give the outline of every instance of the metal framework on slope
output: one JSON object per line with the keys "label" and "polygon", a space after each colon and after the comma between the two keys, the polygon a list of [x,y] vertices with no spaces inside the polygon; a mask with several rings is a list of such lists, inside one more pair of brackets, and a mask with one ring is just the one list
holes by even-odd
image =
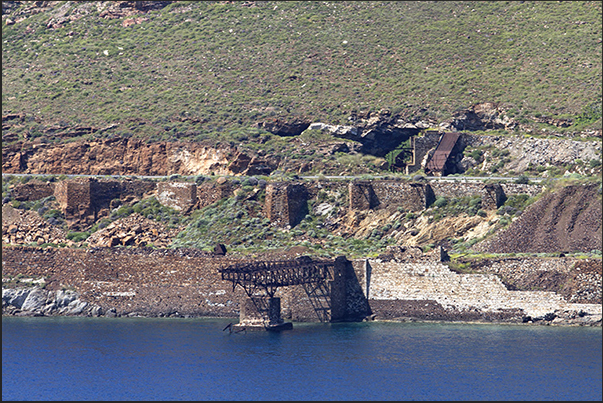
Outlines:
{"label": "metal framework on slope", "polygon": [[434,174],[438,173],[442,174],[444,170],[449,157],[460,135],[458,132],[445,132],[442,136],[431,159],[427,163],[426,168],[426,172]]}
{"label": "metal framework on slope", "polygon": [[278,287],[296,285],[319,284],[330,278],[334,265],[334,261],[322,260],[314,260],[308,257],[289,260],[275,261],[261,261],[246,263],[238,263],[218,270],[220,271],[222,280],[233,282],[233,292],[237,285],[241,286],[249,297],[258,294],[258,291],[264,291],[268,296],[273,297]]}

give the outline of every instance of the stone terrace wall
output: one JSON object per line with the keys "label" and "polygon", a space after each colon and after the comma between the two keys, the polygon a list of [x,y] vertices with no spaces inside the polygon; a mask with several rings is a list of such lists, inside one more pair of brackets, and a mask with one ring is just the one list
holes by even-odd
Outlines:
{"label": "stone terrace wall", "polygon": [[[561,295],[546,291],[509,291],[496,274],[458,274],[452,271],[443,263],[431,261],[419,261],[404,263],[393,261],[386,262],[368,259],[362,265],[356,262],[355,267],[356,271],[364,274],[366,280],[365,291],[373,312],[382,317],[392,316],[392,310],[401,314],[414,311],[411,315],[428,315],[432,311],[433,319],[481,319],[495,317],[514,321],[521,320],[521,317],[541,318],[548,314],[558,315],[562,312],[586,312],[596,318],[601,319],[601,304],[578,304],[568,303]],[[426,305],[425,310],[420,310],[420,301]]]}
{"label": "stone terrace wall", "polygon": [[[457,182],[433,181],[429,181],[430,184],[436,196],[452,197],[457,198],[469,195],[478,195],[483,196],[486,192],[486,184],[479,182],[465,182],[461,183]],[[527,194],[531,196],[541,193],[543,189],[543,185],[511,184],[503,183],[499,185],[506,196],[517,194]]]}
{"label": "stone terrace wall", "polygon": [[69,223],[70,227],[77,228],[73,227],[73,220],[81,220],[87,223],[92,223],[95,219],[94,212],[92,207],[91,188],[91,178],[75,178],[77,179],[68,180],[57,183],[55,187],[55,196],[60,207]]}
{"label": "stone terrace wall", "polygon": [[[366,210],[376,208],[402,207],[408,210],[419,211],[425,209],[439,196],[452,197],[459,197],[467,195],[480,195],[483,199],[482,208],[498,208],[504,201],[506,196],[521,193],[533,196],[541,192],[543,187],[539,185],[511,184],[489,184],[465,182],[448,182],[410,183],[405,181],[376,180],[372,181],[317,181],[301,183],[277,183],[269,184],[266,191],[265,211],[268,218],[279,225],[294,225],[304,216],[308,199],[315,198],[321,190],[347,192],[350,210]],[[189,211],[194,208],[202,208],[232,194],[232,185],[227,181],[205,182],[201,184],[182,182],[121,181],[90,178],[75,178],[55,183],[34,181],[13,187],[12,193],[16,200],[36,200],[54,194],[68,221],[79,220],[92,221],[108,214],[112,207],[110,201],[130,196],[139,199],[156,189],[158,201],[162,204],[184,211]]]}
{"label": "stone terrace wall", "polygon": [[372,185],[379,204],[385,207],[395,206],[396,207],[400,206],[408,210],[419,211],[426,209],[435,199],[433,191],[429,184],[419,183],[412,183],[396,181],[377,181]]}
{"label": "stone terrace wall", "polygon": [[19,274],[30,278],[45,278],[48,290],[56,290],[64,287],[73,288],[81,294],[81,299],[89,303],[100,305],[105,312],[113,308],[119,316],[137,313],[147,316],[167,316],[175,314],[197,316],[216,316],[233,317],[238,316],[240,289],[233,292],[231,283],[222,281],[217,268],[231,263],[232,259],[213,255],[195,250],[179,250],[140,248],[97,248],[83,249],[18,247],[14,248],[3,248],[3,276],[15,276]]}
{"label": "stone terrace wall", "polygon": [[156,190],[156,182],[147,180],[139,180],[141,181],[133,180],[127,180],[123,181],[119,181],[121,187],[120,191],[122,196],[134,196],[140,198],[147,194]]}
{"label": "stone terrace wall", "polygon": [[[70,249],[64,248],[4,247],[3,252],[3,278],[20,276],[35,279],[44,279],[48,291],[71,289],[78,292],[82,301],[101,307],[103,312],[113,312],[117,315],[238,317],[243,291],[238,288],[233,291],[231,283],[222,281],[217,269],[241,260],[191,249],[109,248]],[[527,318],[564,317],[583,317],[584,323],[601,321],[601,303],[569,303],[562,295],[549,291],[510,291],[500,279],[499,275],[525,276],[525,272],[568,272],[573,262],[567,259],[537,261],[532,259],[488,262],[491,272],[480,274],[457,274],[440,262],[428,259],[400,262],[375,259],[361,259],[348,262],[340,271],[345,279],[345,299],[341,286],[335,296],[339,301],[337,315],[345,320],[360,320],[372,313],[378,319],[393,319],[408,318],[434,320],[496,320],[520,322]],[[318,317],[309,298],[301,286],[280,288],[275,296],[282,298],[282,318],[300,321],[318,321]],[[600,281],[600,260],[597,267],[592,281]],[[573,265],[583,265],[589,262],[578,261]],[[593,271],[581,270],[586,274],[592,275]],[[345,300],[345,309],[340,305]]]}
{"label": "stone terrace wall", "polygon": [[375,208],[379,204],[371,182],[367,181],[349,182],[349,210],[367,210]]}
{"label": "stone terrace wall", "polygon": [[231,196],[233,191],[230,183],[226,182],[222,183],[210,182],[204,182],[197,186],[197,198],[198,208],[202,208],[212,204],[217,201],[223,198]]}
{"label": "stone terrace wall", "polygon": [[92,178],[75,178],[58,182],[55,186],[55,190],[54,194],[69,224],[71,229],[78,229],[81,224],[91,225],[96,220],[103,216],[107,216],[112,208],[111,201],[117,199],[128,197],[141,198],[150,192],[155,189],[156,183],[147,181],[129,181],[107,180]]}
{"label": "stone terrace wall", "polygon": [[110,205],[111,200],[120,198],[122,194],[122,182],[113,180],[108,181],[105,180],[101,181],[90,181],[91,205],[97,209],[108,208]]}
{"label": "stone terrace wall", "polygon": [[507,195],[526,194],[530,196],[534,196],[540,193],[544,190],[544,186],[536,184],[522,184],[506,183],[502,183],[501,185],[505,194]]}
{"label": "stone terrace wall", "polygon": [[349,181],[345,180],[339,180],[335,181],[329,180],[317,180],[313,181],[309,181],[304,183],[307,193],[309,199],[315,199],[320,191],[324,191],[337,192],[344,194],[349,191]]}
{"label": "stone terrace wall", "polygon": [[112,200],[133,197],[139,199],[155,190],[156,183],[151,181],[139,181],[127,180],[123,181],[91,178],[74,178],[55,183],[49,182],[33,181],[15,186],[10,192],[15,200],[37,200],[54,195],[61,209],[72,229],[77,229],[79,224],[84,223],[91,224],[100,217],[109,215]]}

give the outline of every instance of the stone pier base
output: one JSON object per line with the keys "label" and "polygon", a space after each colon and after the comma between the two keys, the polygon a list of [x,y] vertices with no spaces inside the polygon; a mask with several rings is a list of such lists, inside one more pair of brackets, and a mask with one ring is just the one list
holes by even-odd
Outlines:
{"label": "stone pier base", "polygon": [[239,323],[233,326],[234,330],[238,332],[243,330],[248,331],[267,330],[274,331],[287,330],[292,328],[292,323],[283,321],[280,314],[281,310],[280,302],[280,298],[271,298],[267,296],[265,297],[245,297],[241,304],[240,319]]}

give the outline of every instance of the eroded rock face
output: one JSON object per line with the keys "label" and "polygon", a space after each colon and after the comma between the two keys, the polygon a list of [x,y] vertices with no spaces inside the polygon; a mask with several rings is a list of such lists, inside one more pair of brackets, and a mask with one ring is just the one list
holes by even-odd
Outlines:
{"label": "eroded rock face", "polygon": [[362,152],[382,157],[390,151],[397,147],[411,136],[417,135],[421,129],[430,126],[424,122],[410,122],[392,113],[388,110],[381,110],[377,112],[369,112],[362,114],[353,114],[350,118],[352,125],[348,126],[331,126],[327,125],[326,129],[330,131],[333,136],[357,141],[362,144]]}
{"label": "eroded rock face", "polygon": [[139,139],[116,138],[103,140],[83,141],[61,144],[34,144],[27,142],[19,142],[8,145],[2,149],[2,173],[65,174],[164,176],[175,174],[186,175],[248,175],[260,174],[267,175],[277,168],[280,158],[271,156],[246,156],[239,152],[236,147],[224,146],[209,146],[191,142],[161,142],[147,143]]}
{"label": "eroded rock face", "polygon": [[505,115],[504,111],[496,104],[491,102],[481,103],[455,113],[451,125],[455,131],[461,131],[468,130],[472,131],[476,130],[499,129],[512,130],[517,126],[517,122],[511,118]]}

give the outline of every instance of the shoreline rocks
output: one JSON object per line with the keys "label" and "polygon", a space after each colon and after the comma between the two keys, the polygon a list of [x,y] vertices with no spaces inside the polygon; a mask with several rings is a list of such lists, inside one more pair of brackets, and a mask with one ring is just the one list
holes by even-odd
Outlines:
{"label": "shoreline rocks", "polygon": [[29,288],[2,288],[2,312],[3,316],[93,316],[97,317],[103,315],[103,310],[100,306],[89,303],[80,299],[79,293],[69,290],[63,290],[49,291],[37,286]]}

